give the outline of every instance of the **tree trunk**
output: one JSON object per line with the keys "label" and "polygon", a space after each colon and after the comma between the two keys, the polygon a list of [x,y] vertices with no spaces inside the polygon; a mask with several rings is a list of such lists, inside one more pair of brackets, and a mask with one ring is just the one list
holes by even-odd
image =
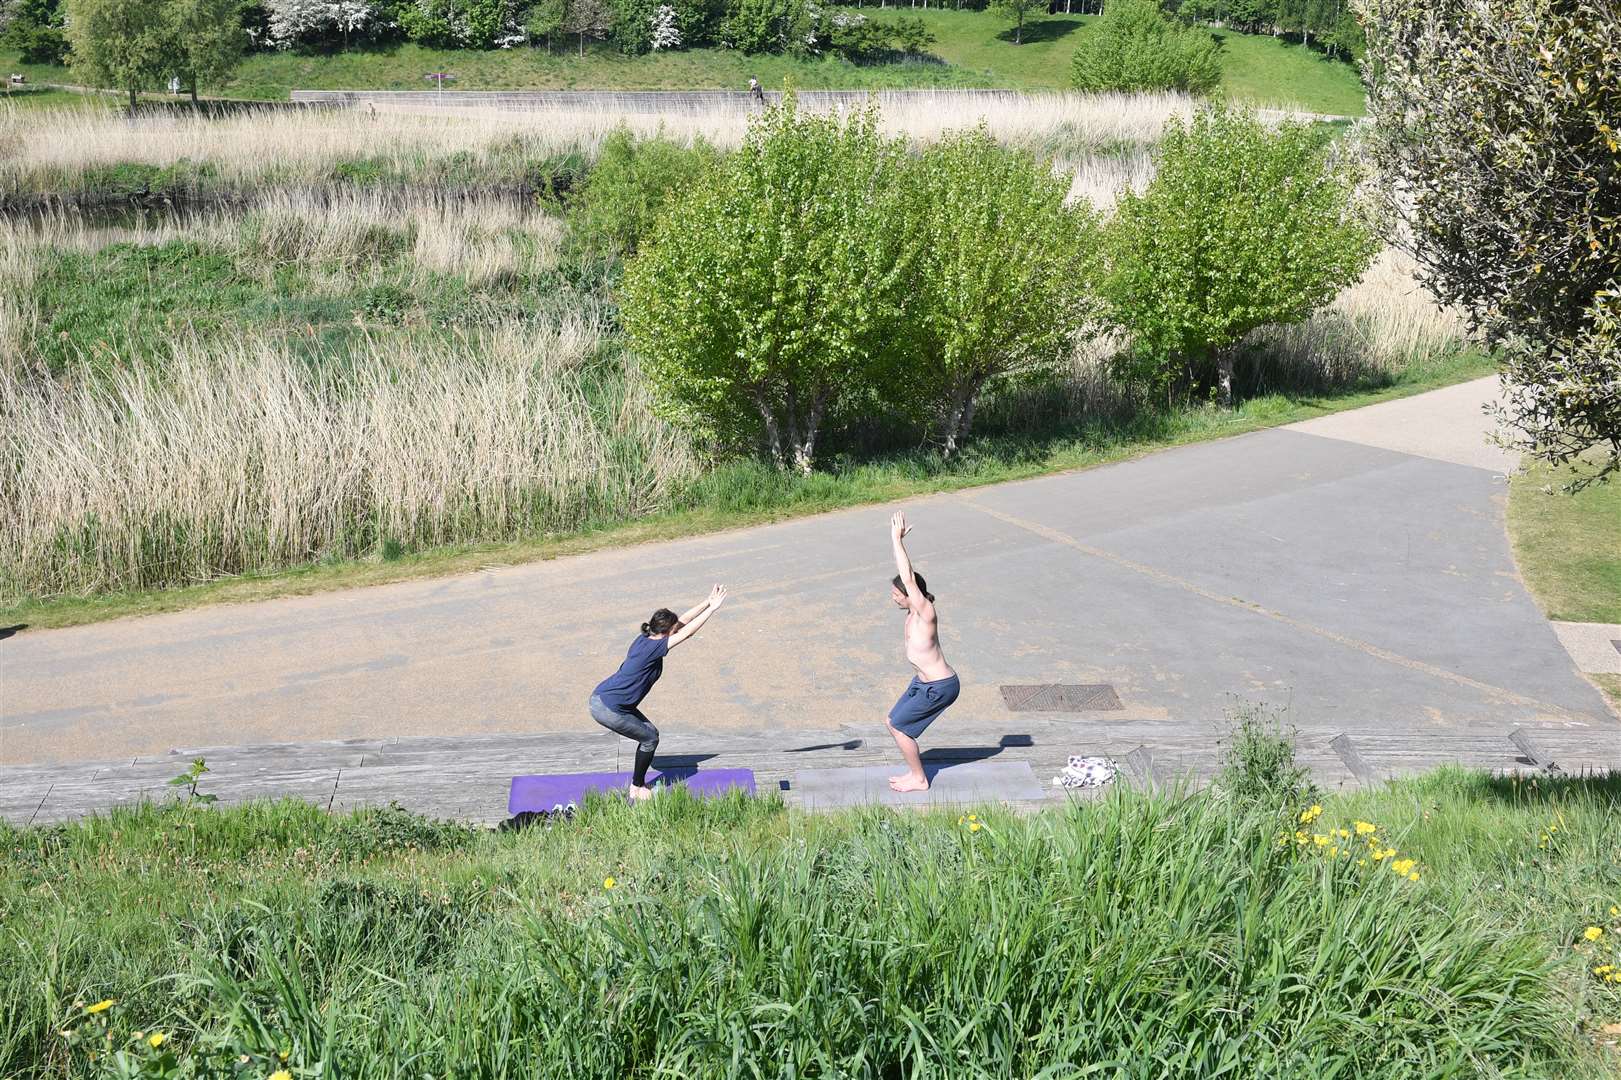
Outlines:
{"label": "tree trunk", "polygon": [[983,384],[983,380],[975,379],[962,389],[947,416],[944,430],[942,458],[946,460],[954,458],[967,438],[975,412],[978,392]]}
{"label": "tree trunk", "polygon": [[1233,408],[1233,396],[1232,385],[1234,369],[1235,347],[1218,349],[1217,356],[1219,390],[1222,407],[1229,409]]}
{"label": "tree trunk", "polygon": [[584,40],[585,34],[583,30],[579,33],[579,57],[583,59],[584,53]]}
{"label": "tree trunk", "polygon": [[763,420],[767,445],[773,464],[781,468],[785,463],[780,430],[775,416],[765,396],[762,394],[756,397],[756,403]]}
{"label": "tree trunk", "polygon": [[199,104],[198,92],[195,80],[194,79],[190,87],[190,100],[194,108]]}

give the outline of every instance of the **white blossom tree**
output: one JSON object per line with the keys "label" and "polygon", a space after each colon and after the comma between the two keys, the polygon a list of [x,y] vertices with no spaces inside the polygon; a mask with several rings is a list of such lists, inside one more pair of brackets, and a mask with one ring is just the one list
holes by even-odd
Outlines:
{"label": "white blossom tree", "polygon": [[667,4],[662,4],[650,17],[651,30],[650,37],[651,50],[672,49],[681,47],[682,40],[675,9]]}

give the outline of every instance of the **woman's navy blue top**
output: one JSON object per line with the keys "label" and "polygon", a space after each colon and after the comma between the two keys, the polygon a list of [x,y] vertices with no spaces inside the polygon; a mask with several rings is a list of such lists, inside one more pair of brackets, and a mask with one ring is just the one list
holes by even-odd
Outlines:
{"label": "woman's navy blue top", "polygon": [[593,693],[609,706],[621,709],[634,707],[643,699],[662,674],[663,660],[669,649],[668,637],[653,638],[643,635],[633,641],[622,664],[614,674],[597,685]]}

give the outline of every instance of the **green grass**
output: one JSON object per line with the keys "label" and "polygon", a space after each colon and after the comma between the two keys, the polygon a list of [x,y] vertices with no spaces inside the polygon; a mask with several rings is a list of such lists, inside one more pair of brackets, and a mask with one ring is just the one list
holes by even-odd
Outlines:
{"label": "green grass", "polygon": [[[105,95],[88,94],[45,86],[27,86],[22,88],[9,89],[0,96],[0,108],[10,105],[20,109],[52,108],[114,109],[118,104],[118,99]],[[6,74],[5,70],[0,70],[0,78]]]}
{"label": "green grass", "polygon": [[1142,415],[1127,421],[1102,420],[1042,435],[987,434],[971,441],[953,462],[942,461],[937,453],[918,451],[878,456],[866,461],[835,461],[808,478],[745,461],[713,469],[679,497],[671,509],[629,521],[601,521],[572,533],[536,537],[516,542],[409,551],[387,561],[331,561],[175,588],[26,600],[0,609],[0,622],[52,628],[189,609],[209,604],[249,602],[465,572],[776,522],[854,506],[880,503],[1122,461],[1168,447],[1235,435],[1402,397],[1479,377],[1493,370],[1491,360],[1476,353],[1461,353],[1409,368],[1393,377],[1322,393],[1276,393],[1241,401],[1233,411],[1206,408]]}
{"label": "green grass", "polygon": [[[1324,799],[1324,815],[1308,825],[1351,853],[1289,838],[1296,812],[1239,811],[1214,793],[1146,798],[1129,793],[1036,816],[872,813],[806,817],[770,799],[697,803],[678,793],[646,807],[594,801],[572,823],[480,834],[386,810],[334,817],[292,802],[231,809],[143,808],[62,827],[0,833],[0,1076],[51,1077],[97,1074],[89,1052],[135,1046],[134,1032],[165,1034],[161,1050],[211,1076],[336,1076],[713,1077],[1442,1076],[1599,1077],[1619,1062],[1593,1045],[1594,1029],[1621,1016],[1621,994],[1588,972],[1615,957],[1621,898],[1621,781],[1571,780],[1527,785],[1450,771],[1345,799]],[[1362,818],[1396,855],[1374,860],[1366,840],[1339,841]],[[1588,924],[1610,929],[1593,945],[1581,937]]]}
{"label": "green grass", "polygon": [[[561,40],[551,55],[543,48],[485,51],[429,49],[410,44],[330,55],[258,53],[247,58],[222,96],[284,101],[291,89],[426,89],[425,73],[445,70],[456,75],[455,89],[743,89],[751,76],[774,88],[789,82],[802,89],[842,88],[985,87],[1049,90],[1068,88],[1071,58],[1093,17],[1046,15],[1027,23],[1024,45],[1013,45],[1006,20],[990,12],[865,8],[864,13],[881,20],[907,16],[924,19],[939,40],[930,50],[935,61],[858,65],[834,59],[800,60],[778,56],[748,56],[727,49],[703,48],[628,58],[606,45],[589,45],[583,58]],[[1364,111],[1362,86],[1353,66],[1275,38],[1214,31],[1221,44],[1224,90],[1234,100],[1299,106],[1312,111],[1358,116]],[[35,82],[74,82],[67,69],[48,66],[16,67],[16,54],[0,53],[0,67],[23,71]]]}
{"label": "green grass", "polygon": [[1533,466],[1511,480],[1508,521],[1521,575],[1549,618],[1558,621],[1621,623],[1621,478],[1612,477],[1608,483],[1592,484],[1572,495],[1562,489],[1573,473]]}

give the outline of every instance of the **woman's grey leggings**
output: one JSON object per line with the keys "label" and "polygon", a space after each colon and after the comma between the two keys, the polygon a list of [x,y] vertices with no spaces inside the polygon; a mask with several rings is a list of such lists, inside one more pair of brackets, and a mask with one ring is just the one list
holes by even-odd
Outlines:
{"label": "woman's grey leggings", "polygon": [[635,757],[632,783],[639,787],[646,786],[646,775],[659,743],[659,730],[635,707],[617,708],[606,704],[598,695],[593,695],[589,702],[590,714],[597,723],[618,734],[637,742],[638,748]]}

